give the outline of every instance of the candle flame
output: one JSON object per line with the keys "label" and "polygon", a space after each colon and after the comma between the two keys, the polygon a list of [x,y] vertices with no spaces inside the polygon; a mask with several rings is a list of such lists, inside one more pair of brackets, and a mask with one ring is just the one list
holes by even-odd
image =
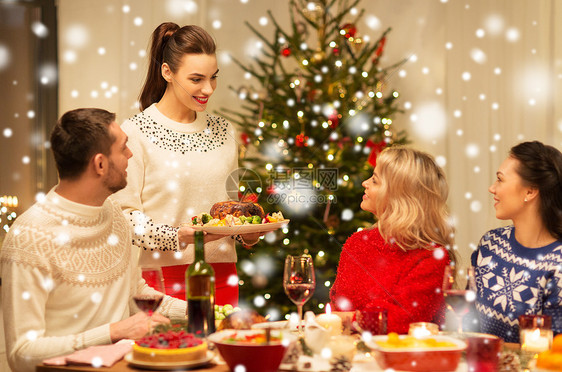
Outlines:
{"label": "candle flame", "polygon": [[331,314],[331,305],[328,303],[326,306],[326,314],[329,314],[327,315]]}
{"label": "candle flame", "polygon": [[538,340],[541,336],[540,329],[538,328],[532,332],[530,336],[530,340],[534,341]]}

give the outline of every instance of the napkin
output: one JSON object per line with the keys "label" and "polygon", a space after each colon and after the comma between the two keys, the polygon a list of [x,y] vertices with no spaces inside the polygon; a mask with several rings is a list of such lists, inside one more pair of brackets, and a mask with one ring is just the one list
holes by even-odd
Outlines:
{"label": "napkin", "polygon": [[309,311],[305,313],[304,320],[304,339],[307,346],[315,353],[320,353],[326,344],[330,337],[330,334],[328,330],[320,325],[316,321],[316,316],[313,312]]}
{"label": "napkin", "polygon": [[132,348],[132,340],[122,340],[114,344],[94,346],[79,350],[69,355],[56,357],[43,360],[44,365],[68,365],[72,364],[77,365],[91,365],[95,367],[110,367],[125,356]]}

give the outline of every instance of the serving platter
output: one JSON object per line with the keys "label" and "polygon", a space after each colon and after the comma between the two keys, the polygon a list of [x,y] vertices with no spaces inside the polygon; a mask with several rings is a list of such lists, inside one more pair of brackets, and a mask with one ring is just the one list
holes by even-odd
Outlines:
{"label": "serving platter", "polygon": [[143,361],[134,359],[132,351],[124,356],[125,361],[135,367],[143,369],[154,370],[176,370],[180,368],[184,369],[188,369],[205,366],[210,363],[215,356],[214,352],[208,351],[206,356],[201,359],[191,361],[179,362],[157,362]]}
{"label": "serving platter", "polygon": [[[289,321],[285,320],[281,320],[283,321],[268,321],[260,323],[256,323],[251,325],[251,329],[268,329],[266,328],[275,329],[289,329]],[[298,327],[294,327],[294,328],[290,329],[296,331]]]}
{"label": "serving platter", "polygon": [[198,231],[202,231],[206,232],[210,234],[227,235],[235,235],[255,233],[264,233],[274,231],[287,225],[291,221],[287,219],[279,222],[269,223],[253,224],[230,226],[204,226],[194,225],[190,227]]}

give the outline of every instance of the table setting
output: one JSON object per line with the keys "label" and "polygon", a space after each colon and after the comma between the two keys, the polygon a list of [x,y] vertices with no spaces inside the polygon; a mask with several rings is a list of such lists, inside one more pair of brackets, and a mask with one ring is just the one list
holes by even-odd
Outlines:
{"label": "table setting", "polygon": [[[229,306],[219,310],[215,309],[216,314],[229,313],[224,318],[216,320],[216,331],[200,340],[189,333],[185,322],[178,322],[156,328],[153,334],[136,341],[124,340],[112,345],[95,346],[69,355],[46,360],[37,367],[37,372],[70,371],[102,371],[113,372],[143,370],[179,370],[253,372],[297,371],[306,372],[410,371],[421,372],[450,371],[460,372],[517,371],[543,372],[561,370],[562,350],[562,336],[553,337],[551,317],[544,315],[524,315],[519,318],[521,344],[508,344],[496,336],[466,331],[460,326],[454,332],[443,332],[435,322],[411,322],[407,335],[387,331],[388,310],[381,308],[373,308],[350,311],[332,311],[330,304],[326,304],[324,313],[303,312],[304,305],[312,297],[315,285],[314,265],[309,255],[286,256],[283,278],[283,286],[288,297],[297,306],[297,313],[284,320],[269,321],[252,310],[235,309]],[[469,276],[467,290],[460,295],[452,292],[453,276],[446,271],[443,286],[447,307],[459,320],[467,313],[471,297]],[[154,349],[160,341],[179,349]],[[145,311],[156,311],[157,305]],[[181,350],[181,343],[189,347]]]}
{"label": "table setting", "polygon": [[[186,363],[161,363],[137,362],[131,357],[132,341],[124,340],[117,344],[92,347],[67,356],[45,361],[36,371],[41,372],[64,371],[105,371],[110,372],[148,370],[238,371],[237,366],[243,363],[246,372],[259,371],[292,371],[315,372],[350,371],[384,371],[391,367],[396,371],[529,371],[538,372],[551,371],[536,366],[538,352],[536,348],[542,341],[528,349],[523,349],[517,344],[504,344],[495,336],[468,332],[461,334],[436,331],[437,325],[432,323],[413,323],[407,335],[388,334],[375,336],[365,329],[360,335],[354,327],[359,312],[331,313],[341,319],[341,331],[329,326],[320,325],[323,314],[316,315],[308,311],[304,317],[301,339],[295,320],[271,322],[272,328],[265,322],[255,324],[251,330],[222,330],[210,335],[207,341],[211,345],[205,359]],[[271,339],[254,345],[244,339],[248,336],[265,338],[269,332]],[[369,326],[363,323],[357,327]],[[271,364],[271,369],[263,369]]]}

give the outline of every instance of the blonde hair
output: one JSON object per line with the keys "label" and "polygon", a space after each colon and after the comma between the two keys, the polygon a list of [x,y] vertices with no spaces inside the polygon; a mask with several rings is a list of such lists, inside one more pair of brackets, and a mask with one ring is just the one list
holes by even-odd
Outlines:
{"label": "blonde hair", "polygon": [[446,203],[448,195],[448,185],[443,171],[436,163],[433,157],[427,153],[404,147],[393,146],[384,150],[377,158],[377,168],[380,178],[380,186],[375,204],[375,214],[378,219],[378,228],[383,238],[388,242],[392,241],[405,250],[410,250],[419,248],[432,249],[437,245],[441,245],[447,249],[452,261],[453,228],[448,221],[448,213]]}

